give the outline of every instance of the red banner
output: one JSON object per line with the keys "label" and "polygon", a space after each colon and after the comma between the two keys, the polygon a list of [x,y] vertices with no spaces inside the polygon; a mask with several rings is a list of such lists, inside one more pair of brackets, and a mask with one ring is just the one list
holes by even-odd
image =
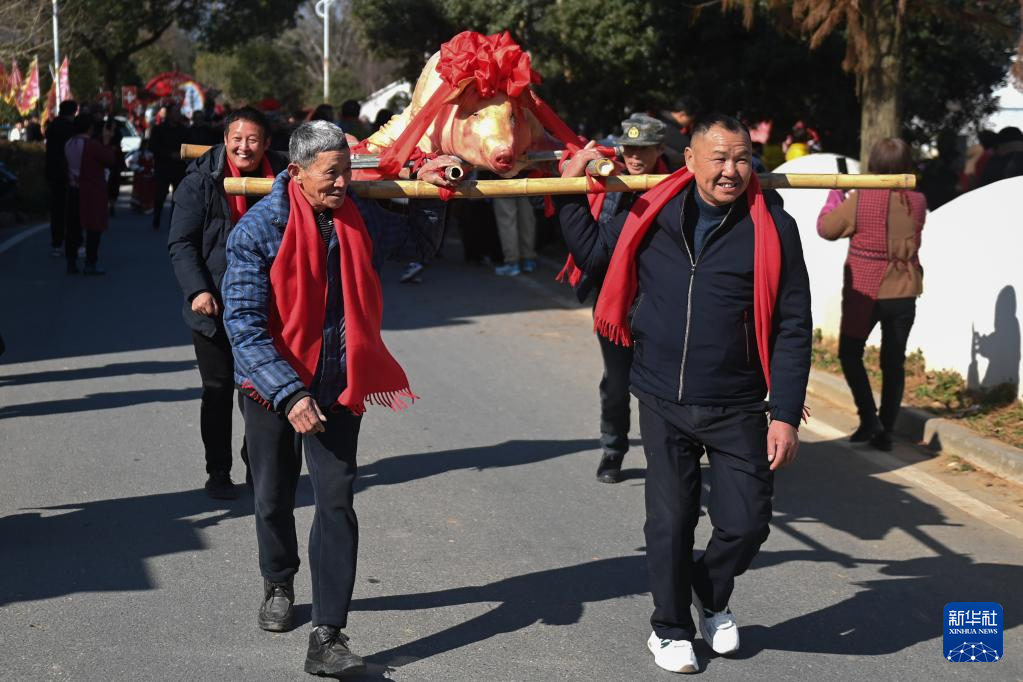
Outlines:
{"label": "red banner", "polygon": [[100,103],[102,107],[108,111],[110,111],[112,107],[113,101],[113,96],[112,91],[106,90],[100,90],[98,97],[98,103]]}
{"label": "red banner", "polygon": [[12,68],[8,78],[8,85],[7,89],[3,94],[5,100],[13,106],[18,106],[16,104],[22,88],[22,76],[16,60],[12,61]]}
{"label": "red banner", "polygon": [[16,106],[19,112],[22,116],[26,116],[36,105],[40,97],[40,90],[38,64],[38,59],[34,58],[30,67],[27,78],[22,86],[21,90],[17,97]]}
{"label": "red banner", "polygon": [[57,94],[57,99],[58,103],[67,100],[73,99],[73,95],[71,90],[69,78],[69,64],[68,57],[65,56],[59,70],[59,74],[60,88]]}
{"label": "red banner", "polygon": [[137,99],[137,86],[121,86],[122,107],[127,111],[132,111],[133,106]]}

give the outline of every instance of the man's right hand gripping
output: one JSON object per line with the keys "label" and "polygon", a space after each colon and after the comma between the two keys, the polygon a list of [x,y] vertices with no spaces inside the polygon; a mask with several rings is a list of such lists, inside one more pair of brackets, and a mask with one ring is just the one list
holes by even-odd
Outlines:
{"label": "man's right hand gripping", "polygon": [[324,423],[327,419],[311,396],[307,396],[293,406],[288,415],[289,421],[297,433],[304,435],[325,432]]}

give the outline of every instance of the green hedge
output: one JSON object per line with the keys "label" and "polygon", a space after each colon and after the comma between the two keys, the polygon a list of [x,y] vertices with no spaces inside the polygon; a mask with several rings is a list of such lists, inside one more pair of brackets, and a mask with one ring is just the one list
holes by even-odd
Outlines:
{"label": "green hedge", "polygon": [[45,149],[43,143],[32,143],[0,141],[0,161],[18,176],[18,190],[12,198],[5,199],[0,211],[14,211],[24,218],[35,217],[48,212],[49,202],[49,189],[45,174]]}

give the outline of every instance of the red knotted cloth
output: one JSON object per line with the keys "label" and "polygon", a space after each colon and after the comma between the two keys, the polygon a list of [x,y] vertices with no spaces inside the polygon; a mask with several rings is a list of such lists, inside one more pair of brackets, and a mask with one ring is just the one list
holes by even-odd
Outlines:
{"label": "red knotted cloth", "polygon": [[532,111],[542,125],[567,145],[578,147],[581,141],[550,107],[531,90],[530,86],[541,82],[540,76],[532,69],[530,56],[518,45],[507,31],[487,36],[471,31],[463,31],[441,46],[437,67],[442,83],[410,121],[395,141],[381,153],[376,169],[363,171],[368,179],[396,178],[405,163],[413,156],[419,142],[444,106],[450,103],[466,87],[475,87],[484,99],[503,93]]}
{"label": "red knotted cloth", "polygon": [[[236,224],[248,209],[247,196],[239,194],[236,195],[227,195],[228,202],[231,214],[231,220],[232,224]],[[273,178],[274,174],[271,166],[265,154],[264,154],[261,162],[260,177],[267,178]],[[241,177],[241,173],[231,160],[230,155],[225,151],[225,158],[227,166],[227,176],[235,178]]]}
{"label": "red knotted cloth", "polygon": [[[339,241],[347,362],[347,385],[337,402],[357,414],[364,414],[366,401],[398,410],[409,406],[403,399],[416,400],[404,371],[385,346],[381,337],[383,302],[380,280],[372,264],[372,241],[354,201],[348,196],[341,207],[333,211],[333,221]],[[291,210],[280,248],[270,271],[271,294],[269,309],[269,330],[277,351],[295,370],[303,384],[310,387],[320,356],[326,311],[327,273],[326,253],[311,207],[295,181],[290,181],[288,189]]]}
{"label": "red knotted cloth", "polygon": [[[631,208],[612,256],[596,306],[594,316],[594,330],[618,345],[631,346],[632,340],[627,317],[638,290],[637,257],[639,247],[657,215],[670,199],[676,195],[692,181],[693,176],[686,168],[682,168],[639,197]],[[745,193],[754,227],[754,322],[757,347],[767,387],[770,391],[770,341],[781,270],[781,246],[776,226],[764,199],[758,178],[754,173]]]}

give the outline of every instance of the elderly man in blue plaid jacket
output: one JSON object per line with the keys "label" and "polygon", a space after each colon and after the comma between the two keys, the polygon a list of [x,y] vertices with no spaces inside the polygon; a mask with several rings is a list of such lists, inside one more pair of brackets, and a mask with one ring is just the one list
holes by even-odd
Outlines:
{"label": "elderly man in blue plaid jacket", "polygon": [[[227,272],[223,281],[224,319],[235,359],[235,382],[244,392],[243,412],[253,486],[260,569],[265,582],[257,622],[263,630],[279,632],[292,628],[295,574],[300,566],[293,509],[303,449],[314,493],[315,513],[308,543],[312,584],[312,629],[305,666],[306,672],[324,675],[352,674],[364,669],[363,659],[350,651],[344,632],[356,573],[358,529],[353,503],[357,442],[364,402],[381,402],[383,396],[411,396],[403,372],[384,347],[379,332],[382,303],[378,273],[381,257],[394,251],[413,232],[432,233],[437,245],[445,213],[435,202],[412,207],[408,221],[347,194],[352,169],[347,141],[340,128],[324,120],[299,125],[289,141],[289,169],[276,177],[270,194],[246,212],[227,240]],[[419,178],[449,187],[442,170],[458,160],[442,156],[420,168]],[[399,375],[405,386],[370,387],[382,374]]]}

